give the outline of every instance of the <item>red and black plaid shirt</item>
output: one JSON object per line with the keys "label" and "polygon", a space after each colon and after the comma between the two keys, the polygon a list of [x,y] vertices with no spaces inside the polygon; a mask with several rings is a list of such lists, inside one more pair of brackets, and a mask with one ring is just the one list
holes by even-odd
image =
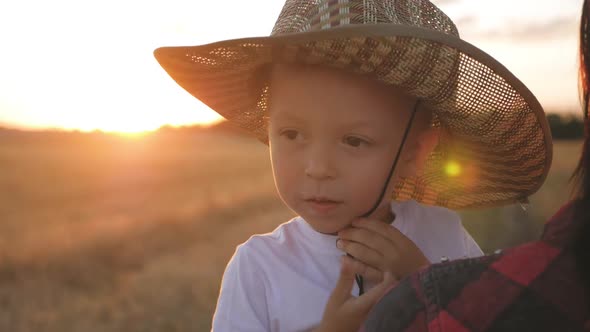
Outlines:
{"label": "red and black plaid shirt", "polygon": [[403,331],[574,331],[590,330],[589,304],[586,297],[586,291],[575,269],[574,258],[568,247],[572,234],[572,205],[566,205],[547,223],[541,240],[507,250],[500,254],[434,265],[404,280],[384,296],[372,311],[364,327],[366,332]]}

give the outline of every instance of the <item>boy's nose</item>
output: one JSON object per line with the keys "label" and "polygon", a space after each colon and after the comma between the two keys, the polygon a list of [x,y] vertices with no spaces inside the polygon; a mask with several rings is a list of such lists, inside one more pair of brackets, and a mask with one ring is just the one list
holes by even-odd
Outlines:
{"label": "boy's nose", "polygon": [[335,171],[332,166],[331,158],[328,151],[320,149],[314,149],[314,151],[310,151],[307,156],[305,167],[305,175],[311,178],[318,179],[326,179],[333,178],[335,174]]}

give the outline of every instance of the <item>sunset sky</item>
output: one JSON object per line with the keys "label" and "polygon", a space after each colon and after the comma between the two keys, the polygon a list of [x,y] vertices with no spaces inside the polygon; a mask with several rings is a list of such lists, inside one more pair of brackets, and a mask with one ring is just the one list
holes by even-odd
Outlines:
{"label": "sunset sky", "polygon": [[[130,132],[156,129],[165,124],[182,125],[215,121],[218,116],[175,84],[158,65],[151,53],[159,46],[196,45],[225,39],[268,35],[284,2],[280,0],[216,0],[212,1],[194,0],[106,0],[95,2],[75,0],[20,0],[0,2],[0,125],[30,128],[52,128]],[[492,55],[506,66],[530,88],[548,111],[577,110],[576,58],[578,18],[582,0],[439,0],[434,2],[455,21],[463,38]]]}

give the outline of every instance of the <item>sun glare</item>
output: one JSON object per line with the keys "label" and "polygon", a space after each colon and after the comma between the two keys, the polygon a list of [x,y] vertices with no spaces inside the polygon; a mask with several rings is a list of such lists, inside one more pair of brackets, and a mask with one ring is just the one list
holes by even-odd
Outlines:
{"label": "sun glare", "polygon": [[445,172],[448,176],[453,177],[455,177],[461,174],[462,170],[461,165],[458,163],[454,161],[450,161],[446,164],[445,168]]}

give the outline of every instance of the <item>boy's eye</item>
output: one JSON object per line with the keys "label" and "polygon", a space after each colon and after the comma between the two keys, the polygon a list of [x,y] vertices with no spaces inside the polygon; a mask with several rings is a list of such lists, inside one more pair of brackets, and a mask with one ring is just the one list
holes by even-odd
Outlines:
{"label": "boy's eye", "polygon": [[352,147],[359,147],[364,144],[365,144],[369,143],[365,140],[361,138],[353,136],[349,136],[344,138],[344,143]]}
{"label": "boy's eye", "polygon": [[297,130],[283,130],[285,131],[281,132],[281,136],[283,136],[290,140],[294,140],[298,137],[299,133]]}

